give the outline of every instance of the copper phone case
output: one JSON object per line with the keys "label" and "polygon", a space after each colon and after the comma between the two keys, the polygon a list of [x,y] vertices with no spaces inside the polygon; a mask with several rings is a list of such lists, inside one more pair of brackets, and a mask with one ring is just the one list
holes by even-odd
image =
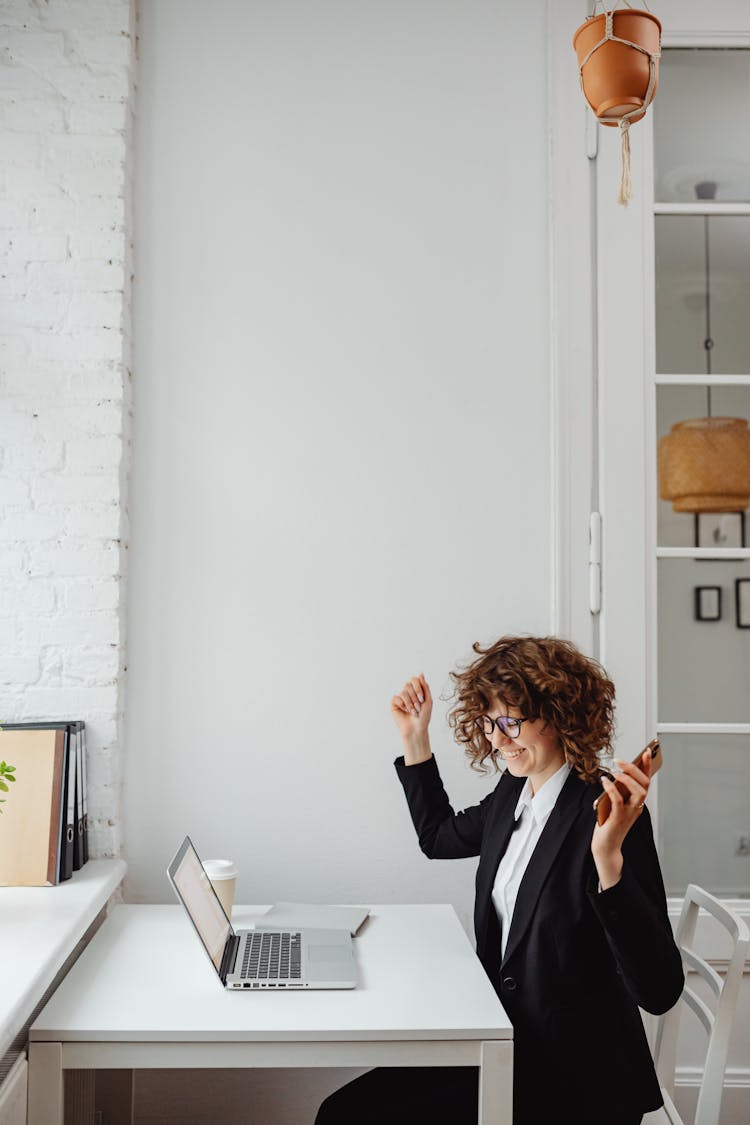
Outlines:
{"label": "copper phone case", "polygon": [[[644,754],[650,751],[652,764],[651,773],[652,778],[660,768],[662,761],[662,756],[659,738],[655,737],[637,756],[631,764],[639,765]],[[611,810],[611,799],[605,791],[593,803],[593,807],[597,814],[597,821],[600,826],[605,822]],[[613,778],[614,783],[622,796],[624,803],[628,803],[630,796],[630,791],[625,785]]]}

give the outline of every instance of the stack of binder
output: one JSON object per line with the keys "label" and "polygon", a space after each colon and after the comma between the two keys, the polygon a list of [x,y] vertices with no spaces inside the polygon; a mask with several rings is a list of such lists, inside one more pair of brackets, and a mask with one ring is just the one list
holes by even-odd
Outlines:
{"label": "stack of binder", "polygon": [[11,787],[0,816],[0,886],[34,886],[55,885],[69,878],[88,861],[85,725],[83,721],[64,722],[5,723],[0,730],[0,759],[15,767],[15,784]]}

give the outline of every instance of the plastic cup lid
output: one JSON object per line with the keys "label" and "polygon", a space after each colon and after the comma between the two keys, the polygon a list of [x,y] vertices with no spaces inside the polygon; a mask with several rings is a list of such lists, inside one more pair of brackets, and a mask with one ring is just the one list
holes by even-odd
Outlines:
{"label": "plastic cup lid", "polygon": [[237,877],[238,873],[238,869],[233,861],[221,859],[203,861],[203,867],[210,880],[232,879]]}

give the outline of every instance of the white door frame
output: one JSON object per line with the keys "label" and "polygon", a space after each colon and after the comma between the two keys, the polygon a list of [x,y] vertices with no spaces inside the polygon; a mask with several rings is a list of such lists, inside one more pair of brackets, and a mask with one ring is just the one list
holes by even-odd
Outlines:
{"label": "white door frame", "polygon": [[595,161],[597,126],[582,97],[578,83],[571,35],[586,17],[591,6],[584,0],[548,0],[549,208],[551,352],[550,359],[551,378],[552,474],[552,631],[573,640],[583,651],[593,654],[597,652],[597,623],[589,608],[589,514],[596,497],[596,374]]}

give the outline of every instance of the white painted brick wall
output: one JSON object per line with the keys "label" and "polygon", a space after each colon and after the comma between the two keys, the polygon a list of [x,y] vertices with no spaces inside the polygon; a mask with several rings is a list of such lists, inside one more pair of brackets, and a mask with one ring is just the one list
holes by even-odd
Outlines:
{"label": "white painted brick wall", "polygon": [[120,793],[125,661],[125,600],[131,401],[130,295],[132,272],[131,170],[135,35],[135,0],[0,0],[0,547],[0,720],[84,718],[88,726],[91,844],[94,856],[120,852]]}

